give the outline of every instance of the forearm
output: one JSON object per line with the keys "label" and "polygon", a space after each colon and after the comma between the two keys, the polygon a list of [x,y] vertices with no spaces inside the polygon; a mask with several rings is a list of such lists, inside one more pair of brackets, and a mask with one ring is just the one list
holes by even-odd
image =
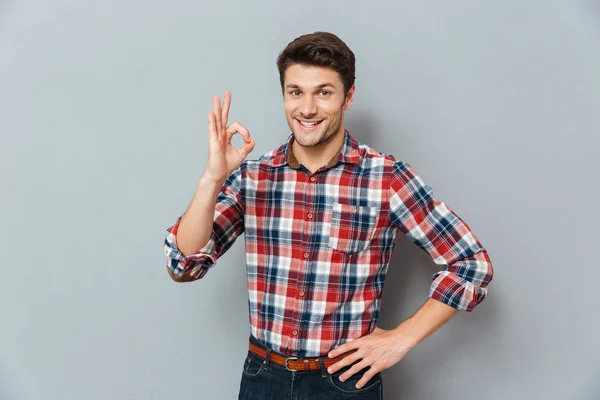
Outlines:
{"label": "forearm", "polygon": [[409,349],[411,349],[436,331],[455,316],[459,310],[432,298],[429,298],[418,311],[393,330],[404,339],[403,341]]}
{"label": "forearm", "polygon": [[213,222],[217,198],[224,182],[208,180],[203,177],[198,183],[197,189],[191,202],[180,221],[176,236],[177,240],[177,246],[182,253],[187,256],[196,252],[204,246],[209,241],[213,228]]}

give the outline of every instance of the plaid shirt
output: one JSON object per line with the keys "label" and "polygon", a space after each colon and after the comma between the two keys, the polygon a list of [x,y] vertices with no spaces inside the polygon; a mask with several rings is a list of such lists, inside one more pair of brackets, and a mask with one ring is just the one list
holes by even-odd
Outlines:
{"label": "plaid shirt", "polygon": [[466,223],[444,203],[432,196],[432,191],[408,164],[358,142],[346,130],[344,142],[336,155],[325,165],[313,173],[297,161],[291,150],[292,134],[284,144],[255,160],[246,160],[228,177],[217,198],[212,235],[208,243],[196,253],[185,256],[177,249],[176,235],[181,215],[167,231],[164,246],[169,274],[175,281],[192,281],[201,278],[231,246],[239,235],[245,232],[245,245],[249,315],[252,335],[279,353],[301,357],[318,357],[347,341],[371,333],[379,317],[382,289],[398,231],[406,235],[444,269],[433,274],[428,296],[460,310],[470,311],[485,298],[493,272],[488,254]]}

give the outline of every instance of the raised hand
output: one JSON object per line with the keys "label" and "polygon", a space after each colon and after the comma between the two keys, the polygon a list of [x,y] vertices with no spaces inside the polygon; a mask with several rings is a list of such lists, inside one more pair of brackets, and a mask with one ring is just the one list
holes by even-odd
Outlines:
{"label": "raised hand", "polygon": [[[253,149],[255,144],[254,140],[250,136],[249,131],[242,125],[236,121],[227,126],[228,115],[231,103],[231,93],[226,90],[222,108],[219,96],[214,96],[214,110],[208,113],[209,125],[209,150],[207,167],[204,176],[207,179],[224,182],[227,178],[244,160]],[[237,132],[244,138],[244,143],[240,149],[235,149],[231,142],[232,138]]]}

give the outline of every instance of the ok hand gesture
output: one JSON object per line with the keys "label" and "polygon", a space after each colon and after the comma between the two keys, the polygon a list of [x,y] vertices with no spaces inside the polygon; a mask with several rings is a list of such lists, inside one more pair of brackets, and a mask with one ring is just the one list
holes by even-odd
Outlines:
{"label": "ok hand gesture", "polygon": [[[242,125],[236,121],[227,126],[228,115],[231,102],[231,93],[227,90],[225,93],[223,107],[218,96],[214,96],[214,111],[209,111],[208,115],[209,123],[209,151],[207,167],[203,177],[218,182],[224,182],[227,178],[235,169],[239,167],[244,160],[253,149],[255,144],[254,140],[250,138],[250,132]],[[241,149],[235,149],[231,142],[232,138],[237,132],[243,137],[244,141]]]}

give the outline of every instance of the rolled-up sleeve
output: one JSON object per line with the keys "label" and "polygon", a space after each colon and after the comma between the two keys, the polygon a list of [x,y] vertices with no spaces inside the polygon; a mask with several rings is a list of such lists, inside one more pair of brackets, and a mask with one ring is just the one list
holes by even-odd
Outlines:
{"label": "rolled-up sleeve", "polygon": [[208,242],[195,253],[185,256],[180,250],[177,244],[177,232],[183,213],[179,216],[174,224],[166,230],[166,235],[164,243],[164,252],[167,258],[166,263],[167,270],[173,280],[180,282],[188,282],[202,278],[216,263],[218,258],[222,256],[233,244],[238,237],[244,232],[244,225],[242,179],[243,164],[228,177],[218,195],[216,203],[213,221],[213,229]]}
{"label": "rolled-up sleeve", "polygon": [[430,255],[436,264],[444,266],[444,270],[434,273],[428,296],[460,310],[471,311],[487,296],[487,287],[493,276],[493,268],[487,252],[466,223],[444,202],[434,197],[432,188],[424,183],[421,178],[407,162],[395,161],[390,179],[390,220],[397,227],[419,247]]}

